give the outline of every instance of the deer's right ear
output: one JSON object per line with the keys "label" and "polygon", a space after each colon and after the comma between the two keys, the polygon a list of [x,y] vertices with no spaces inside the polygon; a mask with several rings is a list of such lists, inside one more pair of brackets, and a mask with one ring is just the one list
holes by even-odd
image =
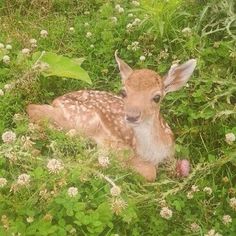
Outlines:
{"label": "deer's right ear", "polygon": [[122,80],[126,80],[132,73],[133,72],[132,68],[121,59],[117,56],[118,49],[117,51],[116,49],[115,54],[115,58],[119,68],[120,72],[120,73]]}

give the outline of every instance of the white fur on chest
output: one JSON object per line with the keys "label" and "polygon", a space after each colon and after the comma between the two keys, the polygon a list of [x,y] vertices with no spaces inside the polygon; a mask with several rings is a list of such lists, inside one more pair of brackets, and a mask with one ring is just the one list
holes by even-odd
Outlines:
{"label": "white fur on chest", "polygon": [[155,131],[152,126],[153,125],[148,122],[147,123],[143,123],[135,127],[134,128],[135,135],[137,143],[136,150],[138,155],[143,159],[151,162],[156,165],[165,160],[165,159],[173,156],[173,142],[169,143],[166,143],[161,139],[165,137],[159,137],[161,136],[157,133],[153,133],[158,131]]}

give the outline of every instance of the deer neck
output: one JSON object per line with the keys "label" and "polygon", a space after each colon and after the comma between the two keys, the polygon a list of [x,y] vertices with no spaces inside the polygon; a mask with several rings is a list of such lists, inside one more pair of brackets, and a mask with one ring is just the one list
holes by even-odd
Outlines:
{"label": "deer neck", "polygon": [[174,151],[174,146],[173,135],[171,130],[167,124],[166,124],[161,116],[158,110],[151,118],[143,122],[137,126],[133,127],[136,143],[135,149],[136,153],[139,157],[152,163],[157,164],[163,161],[167,158],[173,157]]}

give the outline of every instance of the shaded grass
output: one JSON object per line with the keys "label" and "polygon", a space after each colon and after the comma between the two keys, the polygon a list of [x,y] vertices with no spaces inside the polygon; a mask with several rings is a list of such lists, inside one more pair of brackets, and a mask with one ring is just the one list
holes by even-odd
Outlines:
{"label": "shaded grass", "polygon": [[[119,15],[114,8],[116,2],[98,1],[34,1],[34,5],[28,1],[9,1],[2,4],[0,23],[3,27],[0,42],[9,43],[14,47],[10,54],[14,65],[6,66],[0,63],[0,86],[23,77],[28,72],[28,68],[14,63],[20,50],[29,47],[29,38],[38,39],[38,50],[51,51],[71,57],[86,57],[82,66],[88,71],[93,81],[93,85],[89,86],[77,80],[52,77],[48,78],[32,74],[28,83],[0,97],[0,133],[12,128],[18,135],[18,148],[16,152],[19,159],[13,164],[8,162],[1,151],[1,175],[7,178],[12,185],[21,173],[29,172],[33,179],[32,185],[14,194],[10,191],[10,186],[3,190],[1,199],[3,203],[0,209],[0,215],[6,214],[11,222],[10,232],[28,235],[58,235],[66,235],[72,226],[76,228],[78,235],[140,235],[202,235],[212,228],[224,235],[232,235],[236,232],[235,212],[229,207],[229,198],[235,197],[235,144],[229,146],[225,141],[225,134],[229,132],[236,134],[236,125],[235,112],[228,115],[223,111],[235,111],[235,57],[230,56],[235,50],[235,42],[226,31],[222,31],[205,35],[205,29],[211,30],[211,25],[207,25],[210,19],[219,19],[220,24],[228,19],[227,8],[223,9],[226,13],[221,15],[219,11],[210,11],[210,9],[222,9],[222,3],[192,1],[188,4],[184,1],[171,1],[167,3],[156,1],[156,7],[151,6],[150,1],[143,1],[141,9],[133,7],[129,1],[123,1],[125,8],[125,15]],[[186,180],[177,179],[164,167],[159,167],[157,182],[150,184],[145,182],[136,174],[121,168],[116,158],[116,154],[110,154],[111,164],[108,169],[101,169],[97,162],[97,158],[100,154],[95,145],[87,140],[80,139],[72,140],[64,134],[47,128],[34,133],[29,131],[27,118],[20,122],[13,122],[14,113],[24,114],[27,103],[48,103],[56,97],[70,91],[87,88],[119,92],[120,80],[113,56],[114,51],[118,48],[123,59],[136,68],[148,67],[165,74],[173,60],[179,59],[183,61],[191,57],[198,58],[198,69],[186,88],[167,96],[162,108],[165,117],[176,135],[176,157],[181,158],[190,158],[192,165],[192,173]],[[98,220],[94,215],[99,206],[110,202],[110,185],[99,177],[99,173],[109,176],[122,188],[122,198],[129,204],[121,213],[117,215],[104,208],[106,215],[111,214],[111,218],[100,215]],[[66,167],[62,174],[54,176],[47,172],[46,164],[49,158],[61,158]],[[41,152],[36,156],[31,149],[25,157],[20,150],[22,135],[30,136],[35,143],[34,147]],[[70,208],[76,204],[72,199],[68,199],[67,190],[71,186],[77,186],[81,196],[74,201],[85,204],[85,208],[76,208],[72,214]],[[165,199],[173,211],[173,218],[169,221],[160,217],[161,199]],[[143,20],[142,24],[129,34],[126,30],[126,25],[134,19],[127,18],[127,13],[132,13]],[[193,199],[187,199],[186,195],[194,184],[200,187],[200,191],[195,194]],[[223,214],[230,214],[234,222],[227,227],[221,223]],[[140,48],[136,51],[128,51],[127,46],[134,41],[140,41]],[[201,231],[197,233],[189,231],[190,223],[197,222],[201,227]],[[181,31],[186,27],[191,27],[192,35],[186,38]],[[98,228],[92,222],[105,222],[104,230],[92,231]],[[146,52],[153,52],[151,57],[146,56],[146,61],[141,62],[137,59]],[[208,197],[203,191],[204,186],[210,186],[214,193]],[[45,39],[40,38],[41,29],[47,29],[50,35]],[[48,190],[48,198],[44,199],[38,195],[43,188]],[[34,216],[35,221],[30,227],[26,222],[27,216]],[[53,215],[53,220],[44,222],[44,216],[49,213]],[[169,56],[160,59],[160,52],[166,49]],[[118,17],[118,24],[113,24],[110,19],[111,15]],[[87,31],[92,31],[93,36],[89,39],[85,37]],[[160,28],[160,21],[165,22],[164,32]],[[74,222],[85,218],[87,222],[81,221],[79,226]],[[68,31],[73,25],[75,33]],[[91,11],[89,15],[82,14],[87,10]],[[89,28],[84,26],[85,21],[89,23]],[[219,47],[212,47],[219,41]],[[228,182],[223,181],[224,176],[228,178]],[[37,233],[33,231],[33,227],[37,228]],[[1,232],[6,233],[1,225]],[[3,143],[0,150],[5,148]]]}

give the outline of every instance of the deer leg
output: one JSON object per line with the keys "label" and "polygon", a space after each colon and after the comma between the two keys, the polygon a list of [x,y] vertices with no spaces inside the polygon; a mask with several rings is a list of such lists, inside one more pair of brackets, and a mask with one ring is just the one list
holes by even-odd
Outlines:
{"label": "deer leg", "polygon": [[145,161],[140,158],[136,157],[133,157],[129,162],[129,166],[145,178],[147,181],[154,182],[156,178],[156,169],[155,165],[150,163],[150,162]]}
{"label": "deer leg", "polygon": [[29,104],[27,108],[27,112],[31,121],[37,123],[39,123],[46,120],[47,121],[51,124],[57,127],[60,127],[64,129],[68,130],[72,127],[70,127],[70,123],[66,120],[61,109],[50,105],[41,105]]}

